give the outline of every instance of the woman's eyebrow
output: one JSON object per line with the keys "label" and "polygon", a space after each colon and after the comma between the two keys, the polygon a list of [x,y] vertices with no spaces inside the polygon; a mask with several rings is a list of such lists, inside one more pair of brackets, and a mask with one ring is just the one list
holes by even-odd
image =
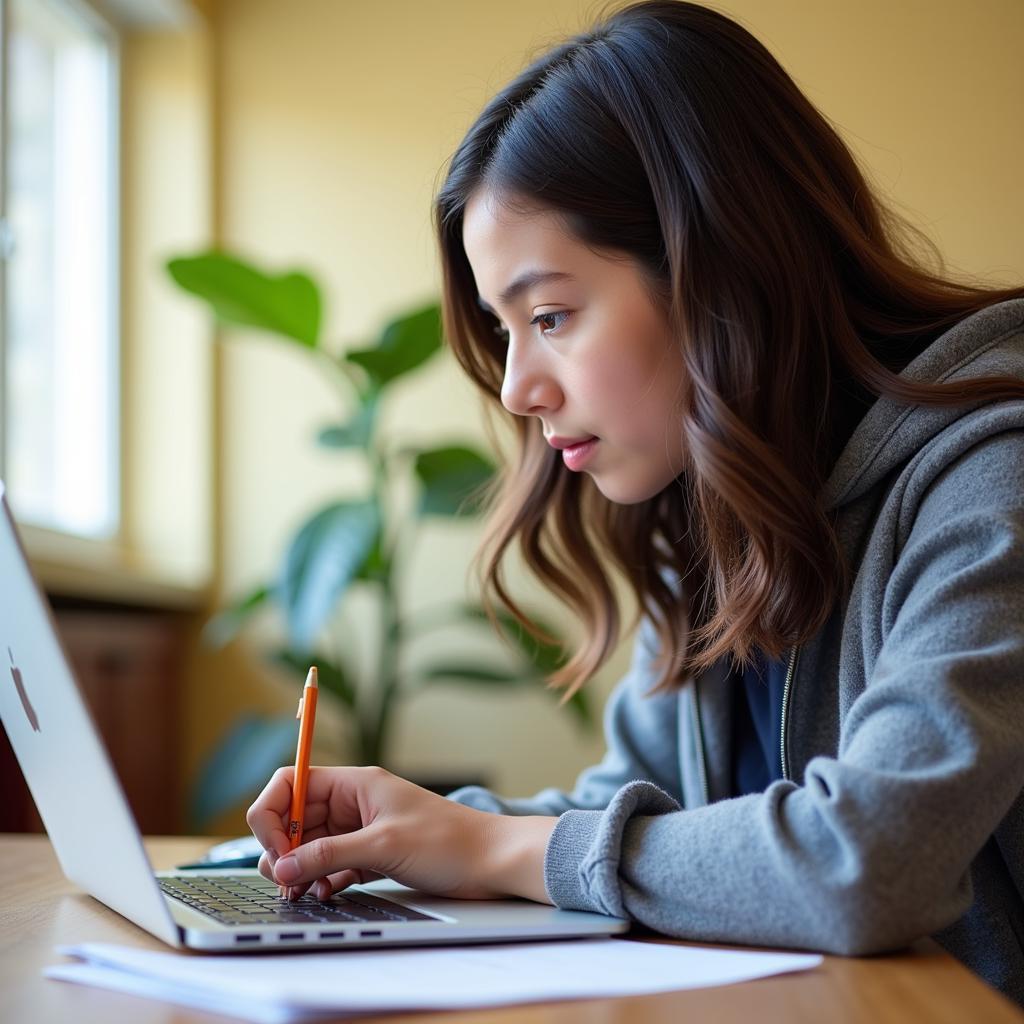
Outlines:
{"label": "woman's eyebrow", "polygon": [[[574,276],[566,272],[547,270],[530,270],[521,274],[502,291],[499,297],[499,302],[502,307],[507,307],[520,295],[528,289],[538,284],[562,280],[574,280]],[[481,308],[490,313],[497,315],[492,306],[479,295],[477,301]]]}

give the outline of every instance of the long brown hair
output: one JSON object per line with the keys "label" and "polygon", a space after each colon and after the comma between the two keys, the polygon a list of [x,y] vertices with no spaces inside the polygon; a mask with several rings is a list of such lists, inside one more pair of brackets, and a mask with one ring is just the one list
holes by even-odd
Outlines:
{"label": "long brown hair", "polygon": [[[942,385],[911,382],[893,372],[907,347],[941,333],[973,311],[1024,293],[947,279],[932,243],[875,197],[845,144],[762,44],[735,22],[708,8],[685,2],[645,2],[626,7],[537,60],[491,100],[455,151],[434,207],[442,261],[445,334],[460,363],[500,414],[504,353],[495,317],[481,308],[462,242],[463,209],[481,187],[557,212],[574,235],[590,246],[631,255],[661,295],[686,368],[681,390],[687,465],[673,484],[643,503],[619,506],[606,499],[586,475],[568,472],[544,440],[538,420],[513,416],[518,452],[503,468],[490,494],[490,522],[476,560],[486,601],[493,610],[495,597],[529,628],[506,584],[502,561],[516,539],[530,570],[582,619],[585,641],[549,682],[573,692],[607,659],[618,639],[621,616],[609,569],[620,570],[660,637],[661,674],[653,693],[705,669],[725,653],[745,667],[757,646],[773,659],[819,630],[850,577],[820,492],[831,468],[835,382],[840,377],[901,402],[937,406],[1024,397],[1024,380],[997,376]],[[926,271],[912,246],[929,245],[939,269]]]}

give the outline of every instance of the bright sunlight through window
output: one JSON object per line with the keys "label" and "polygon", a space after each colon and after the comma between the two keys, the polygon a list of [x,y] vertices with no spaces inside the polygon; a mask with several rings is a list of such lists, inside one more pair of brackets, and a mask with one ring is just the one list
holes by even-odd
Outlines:
{"label": "bright sunlight through window", "polygon": [[8,0],[7,41],[8,120],[5,146],[7,258],[4,264],[4,468],[10,504],[22,521],[86,537],[111,537],[119,527],[117,264],[116,185],[116,104],[117,68],[115,36],[85,7],[67,0]]}

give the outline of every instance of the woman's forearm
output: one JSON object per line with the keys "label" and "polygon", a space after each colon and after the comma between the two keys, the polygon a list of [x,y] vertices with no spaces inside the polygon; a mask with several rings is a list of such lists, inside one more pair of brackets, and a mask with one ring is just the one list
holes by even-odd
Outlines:
{"label": "woman's forearm", "polygon": [[488,886],[497,892],[550,904],[544,882],[544,859],[549,838],[559,818],[546,816],[520,816],[488,815],[487,827],[483,842],[485,869]]}

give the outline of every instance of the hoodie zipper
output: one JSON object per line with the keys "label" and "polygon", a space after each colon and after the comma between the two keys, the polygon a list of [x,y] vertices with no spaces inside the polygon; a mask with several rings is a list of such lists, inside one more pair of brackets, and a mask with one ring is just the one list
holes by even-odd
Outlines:
{"label": "hoodie zipper", "polygon": [[[789,776],[786,735],[792,687],[799,648],[795,646],[791,649],[782,698],[780,732],[780,746],[782,778],[788,780]],[[698,682],[695,677],[693,684],[693,696],[696,728],[697,764],[702,794],[705,806],[710,803],[707,779],[707,772],[702,717],[700,707]]]}
{"label": "hoodie zipper", "polygon": [[696,730],[696,740],[698,757],[697,764],[702,794],[705,806],[710,804],[707,776],[702,717],[700,708],[698,682],[695,676],[693,684],[693,695]]}
{"label": "hoodie zipper", "polygon": [[783,690],[781,709],[780,738],[780,754],[782,778],[789,781],[789,761],[787,751],[787,737],[786,733],[788,721],[792,683],[794,678],[798,647],[793,646],[791,653]]}

